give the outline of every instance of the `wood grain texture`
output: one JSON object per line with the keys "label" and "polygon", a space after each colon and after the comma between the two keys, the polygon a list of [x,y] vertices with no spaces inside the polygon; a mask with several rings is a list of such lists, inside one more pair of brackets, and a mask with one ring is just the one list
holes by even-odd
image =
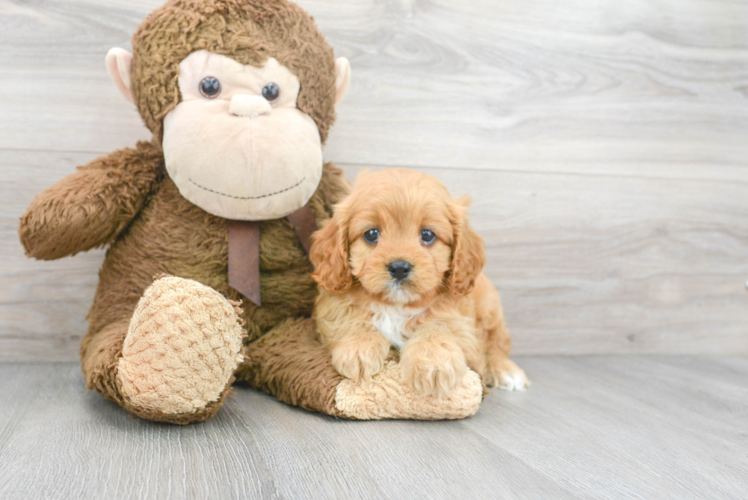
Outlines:
{"label": "wood grain texture", "polygon": [[[638,352],[748,353],[748,196],[748,105],[748,5],[729,1],[673,0],[610,2],[601,0],[514,2],[507,0],[436,1],[303,0],[298,2],[313,14],[338,53],[352,59],[353,82],[325,151],[327,158],[345,166],[350,179],[363,167],[402,166],[423,169],[446,181],[454,194],[469,193],[474,197],[473,222],[488,243],[488,274],[502,293],[518,354]],[[0,360],[74,360],[102,258],[101,250],[48,264],[26,260],[16,238],[17,220],[34,195],[98,155],[149,137],[133,107],[121,97],[106,75],[102,58],[110,46],[128,46],[134,28],[162,0],[39,0],[32,2],[0,0],[0,63],[5,83],[0,88],[0,200]]]}
{"label": "wood grain texture", "polygon": [[[470,193],[473,197],[471,222],[487,243],[487,274],[501,294],[517,354],[642,353],[719,353],[748,354],[748,297],[744,282],[748,272],[748,209],[745,186],[731,183],[627,177],[485,171],[466,169],[422,169],[442,180],[455,195]],[[355,176],[354,169],[348,168],[349,177]]]}
{"label": "wood grain texture", "polygon": [[0,161],[3,174],[7,180],[2,183],[0,198],[4,201],[0,213],[0,312],[0,359],[7,361],[40,360],[51,361],[71,361],[76,359],[81,338],[87,329],[85,317],[92,302],[98,279],[98,270],[103,260],[104,251],[96,250],[73,257],[54,261],[38,261],[26,258],[17,234],[18,220],[36,194],[58,180],[74,171],[76,165],[89,161],[97,155],[89,153],[52,153],[13,151],[1,152]]}
{"label": "wood grain texture", "polygon": [[[424,169],[444,181],[454,194],[473,194],[472,223],[487,242],[488,264],[485,272],[500,290],[517,354],[642,353],[748,353],[748,297],[743,280],[748,274],[748,209],[742,185],[732,183],[579,175],[560,175],[460,169]],[[15,215],[0,221],[5,235],[0,246],[6,258],[0,262],[0,323],[6,335],[0,336],[0,357],[9,360],[32,360],[40,356],[48,360],[74,360],[85,328],[84,319],[95,289],[101,252],[48,263],[27,260],[14,234],[17,218],[36,192],[54,176],[55,169],[35,162],[39,155],[27,151],[8,154],[22,163],[8,170],[20,180],[25,198],[10,208]],[[89,154],[77,154],[56,161],[85,161]],[[354,180],[359,168],[346,166],[347,176]],[[57,156],[50,152],[44,160]]]}
{"label": "wood grain texture", "polygon": [[[671,0],[616,2],[586,0],[570,3],[541,0],[529,4],[504,0],[358,1],[303,0],[299,3],[313,14],[339,54],[351,58],[354,80],[327,149],[330,159],[355,164],[434,166],[543,171],[601,172],[608,174],[731,179],[747,183],[745,171],[748,81],[748,4],[729,1]],[[134,28],[161,0],[126,1],[43,0],[28,4],[3,0],[0,4],[0,62],[7,83],[0,92],[4,111],[0,121],[0,148],[106,152],[147,136],[131,104],[120,97],[103,70],[103,56],[112,45],[127,46]]]}
{"label": "wood grain texture", "polygon": [[242,387],[213,420],[185,427],[156,424],[130,417],[114,404],[86,391],[77,364],[0,364],[0,459],[1,499],[235,498],[490,498],[741,499],[748,493],[748,437],[745,433],[745,416],[748,411],[748,359],[728,358],[606,356],[566,358],[528,358],[519,360],[534,382],[528,393],[494,392],[487,397],[477,415],[461,422],[356,422],[338,420],[286,406],[262,394]]}

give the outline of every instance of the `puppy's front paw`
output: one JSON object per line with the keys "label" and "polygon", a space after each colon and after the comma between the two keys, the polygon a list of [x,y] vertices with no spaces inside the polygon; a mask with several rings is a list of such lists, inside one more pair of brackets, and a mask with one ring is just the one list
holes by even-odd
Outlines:
{"label": "puppy's front paw", "polygon": [[508,391],[516,390],[523,391],[531,385],[524,371],[510,359],[506,357],[496,357],[488,360],[488,364],[484,376],[484,381],[487,387],[497,387]]}
{"label": "puppy's front paw", "polygon": [[336,343],[331,347],[332,357],[332,363],[337,372],[357,383],[361,380],[369,380],[383,369],[385,360],[389,352],[390,345],[380,334],[364,336]]}
{"label": "puppy's front paw", "polygon": [[460,348],[453,342],[423,338],[410,341],[403,349],[400,362],[403,377],[417,392],[428,395],[433,394],[440,396],[449,394],[463,379],[467,371],[467,366],[464,354]]}

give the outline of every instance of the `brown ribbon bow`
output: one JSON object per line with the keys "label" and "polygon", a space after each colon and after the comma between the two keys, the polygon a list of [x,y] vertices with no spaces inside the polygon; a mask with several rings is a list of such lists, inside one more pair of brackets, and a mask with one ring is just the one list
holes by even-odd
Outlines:
{"label": "brown ribbon bow", "polygon": [[[228,220],[228,263],[229,285],[257,305],[261,307],[260,274],[260,221],[248,221]],[[311,235],[317,228],[316,220],[309,206],[305,205],[287,217],[308,255],[311,244]]]}

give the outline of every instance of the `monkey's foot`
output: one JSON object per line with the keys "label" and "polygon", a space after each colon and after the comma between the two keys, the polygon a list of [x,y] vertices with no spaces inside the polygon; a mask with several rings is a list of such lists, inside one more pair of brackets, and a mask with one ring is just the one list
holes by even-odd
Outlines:
{"label": "monkey's foot", "polygon": [[458,385],[446,397],[420,395],[403,380],[400,367],[392,357],[385,361],[384,368],[369,381],[356,383],[340,375],[333,367],[330,350],[319,342],[313,319],[299,319],[288,319],[248,346],[248,361],[242,364],[237,373],[238,378],[259,389],[274,395],[281,401],[338,417],[364,420],[385,419],[405,419],[432,420],[464,418],[474,414],[482,402],[483,390],[481,379],[475,372],[468,370]]}
{"label": "monkey's foot", "polygon": [[361,382],[357,384],[346,378],[337,385],[335,397],[335,407],[342,416],[358,419],[406,419],[429,420],[456,419],[466,418],[476,413],[482,401],[483,395],[483,387],[480,377],[473,370],[468,370],[460,382],[446,396],[424,395],[417,392],[403,380],[400,367],[394,360],[388,360],[383,370],[372,378],[372,382]]}
{"label": "monkey's foot", "polygon": [[133,314],[118,365],[117,380],[121,394],[128,404],[138,409],[138,413],[153,413],[153,419],[184,423],[203,418],[188,418],[183,422],[178,418],[159,418],[159,416],[204,413],[209,405],[216,408],[205,414],[205,419],[216,411],[227,394],[237,366],[243,359],[241,351],[244,334],[237,311],[237,307],[213,289],[194,281],[175,277],[163,277],[154,282],[145,292]]}

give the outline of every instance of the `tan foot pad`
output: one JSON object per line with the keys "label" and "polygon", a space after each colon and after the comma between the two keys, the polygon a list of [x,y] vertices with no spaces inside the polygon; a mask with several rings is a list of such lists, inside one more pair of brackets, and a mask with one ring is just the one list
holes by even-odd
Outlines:
{"label": "tan foot pad", "polygon": [[240,352],[244,333],[234,305],[216,291],[195,281],[166,276],[156,281],[146,290],[133,315],[118,366],[117,378],[123,396],[136,407],[167,414],[192,413],[203,408],[210,402],[218,400],[243,357]]}
{"label": "tan foot pad", "polygon": [[418,395],[410,386],[403,383],[399,367],[395,361],[390,360],[386,364],[384,370],[373,377],[373,381],[356,384],[347,379],[342,381],[336,389],[335,402],[336,409],[345,417],[365,420],[388,419],[405,419],[428,420],[457,419],[465,418],[476,413],[483,398],[483,385],[478,374],[469,369],[461,384],[457,386],[449,396],[443,397]]}

